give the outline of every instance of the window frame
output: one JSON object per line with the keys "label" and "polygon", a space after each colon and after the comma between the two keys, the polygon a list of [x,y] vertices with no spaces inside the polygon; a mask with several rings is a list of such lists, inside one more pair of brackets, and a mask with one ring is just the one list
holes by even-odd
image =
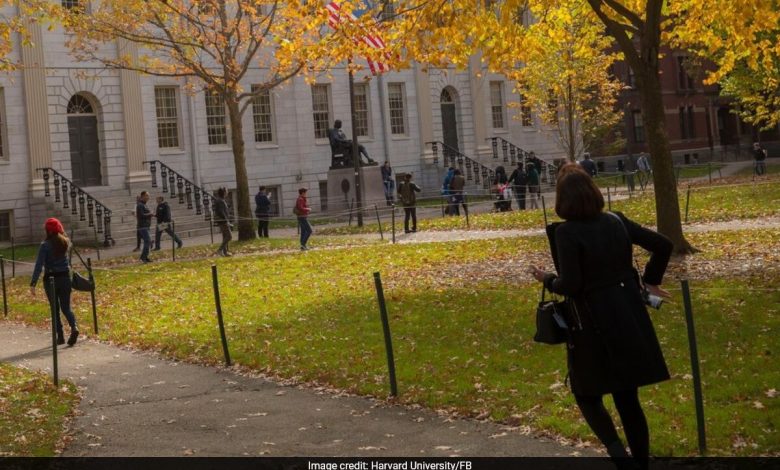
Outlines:
{"label": "window frame", "polygon": [[[506,129],[505,100],[504,85],[504,81],[491,81],[489,85],[490,95],[491,121],[493,129],[504,130]],[[497,90],[499,103],[497,105],[494,101],[494,90]],[[497,116],[500,121],[497,126]]]}
{"label": "window frame", "polygon": [[[180,98],[178,86],[174,85],[154,85],[155,110],[157,135],[158,150],[163,151],[173,151],[182,149],[182,133],[180,117]],[[163,90],[172,90],[174,103],[172,108],[175,114],[174,118],[166,117],[161,118],[167,121],[173,119],[175,126],[175,132],[176,146],[162,146],[160,131],[160,125],[166,123],[161,121],[159,102],[157,92]]]}
{"label": "window frame", "polygon": [[[262,92],[253,96],[252,101],[253,137],[255,144],[275,144],[277,140],[275,120],[275,115],[274,100],[270,89],[267,89]],[[258,134],[263,132],[258,130],[258,116],[263,116],[257,113],[257,109],[262,105],[257,103],[257,100],[261,98],[265,94],[268,99],[267,107],[268,105],[268,123],[268,133],[270,133],[270,140],[258,140]],[[258,85],[252,85],[252,93],[255,93],[261,87]]]}
{"label": "window frame", "polygon": [[[396,137],[403,137],[408,136],[408,131],[407,100],[405,82],[391,82],[387,84],[388,108],[388,123],[390,126],[390,135]],[[396,132],[397,127],[393,127],[398,124],[399,115],[393,116],[394,112],[399,113],[399,108],[393,108],[394,99],[391,94],[391,89],[397,88],[401,98],[394,101],[400,102],[400,125],[402,128],[400,132]]]}
{"label": "window frame", "polygon": [[10,162],[10,153],[7,128],[7,116],[5,98],[5,87],[0,87],[0,162]]}
{"label": "window frame", "polygon": [[[371,115],[371,109],[370,88],[369,83],[355,83],[354,86],[356,120],[355,133],[358,137],[364,137],[369,139],[373,138]],[[365,109],[359,109],[358,88],[360,88],[364,91],[363,98],[364,96]],[[365,113],[365,129],[364,133],[361,133],[362,129],[360,122],[360,114]]]}
{"label": "window frame", "polygon": [[[312,104],[312,114],[315,139],[320,140],[328,138],[328,131],[331,125],[331,116],[332,112],[331,97],[332,96],[330,83],[316,83],[311,86]],[[324,103],[326,107],[325,111],[316,109],[323,102],[320,98],[320,102],[316,102],[315,89],[321,90],[325,90],[325,94]],[[324,123],[325,123],[324,131],[318,134],[318,130],[322,129],[318,126],[318,122],[322,123],[321,115],[325,115]]]}
{"label": "window frame", "polygon": [[[646,136],[645,127],[641,110],[632,110],[632,127],[634,139],[634,143],[646,143]],[[638,132],[639,129],[642,132]]]}
{"label": "window frame", "polygon": [[2,224],[0,224],[0,242],[10,242],[14,235],[14,224],[13,209],[4,209],[0,211],[0,220],[3,216],[7,216],[8,220],[7,226],[8,234],[8,238],[6,239],[3,238],[3,233]]}
{"label": "window frame", "polygon": [[[227,114],[225,104],[224,96],[217,93],[211,93],[206,91],[204,96],[206,124],[206,134],[209,146],[226,146],[230,144],[227,122]],[[212,134],[212,129],[217,129],[221,127],[224,133],[224,142],[212,142],[212,136],[217,137],[219,136],[216,134]],[[222,109],[222,115],[210,115],[210,110],[214,110],[217,109]],[[209,99],[216,99],[220,100],[221,106],[213,103],[209,104]],[[218,119],[222,118],[222,124],[212,124],[210,120]]]}

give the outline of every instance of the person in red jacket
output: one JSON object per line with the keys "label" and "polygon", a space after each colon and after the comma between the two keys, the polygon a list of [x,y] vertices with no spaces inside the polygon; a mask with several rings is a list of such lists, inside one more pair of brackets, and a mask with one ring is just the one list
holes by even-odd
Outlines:
{"label": "person in red jacket", "polygon": [[299,188],[299,195],[296,201],[295,212],[300,230],[300,249],[304,251],[308,250],[307,243],[309,238],[313,232],[312,228],[308,220],[308,216],[311,211],[306,198],[307,188]]}

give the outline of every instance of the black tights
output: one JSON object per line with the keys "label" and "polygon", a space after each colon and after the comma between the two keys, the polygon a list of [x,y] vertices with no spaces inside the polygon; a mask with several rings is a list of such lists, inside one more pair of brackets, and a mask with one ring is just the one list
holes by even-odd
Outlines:
{"label": "black tights", "polygon": [[[612,394],[616,408],[620,416],[632,456],[639,462],[646,463],[649,456],[649,434],[647,422],[639,401],[637,388],[631,390],[618,392]],[[585,396],[575,395],[576,401],[586,421],[602,443],[609,447],[620,440],[612,420],[602,401],[603,396]]]}

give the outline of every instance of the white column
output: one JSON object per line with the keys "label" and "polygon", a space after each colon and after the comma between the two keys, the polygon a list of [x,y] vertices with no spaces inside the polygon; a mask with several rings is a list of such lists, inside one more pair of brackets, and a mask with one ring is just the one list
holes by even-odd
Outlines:
{"label": "white column", "polygon": [[[141,92],[140,76],[138,72],[127,70],[120,70],[120,80],[123,116],[125,129],[125,148],[127,163],[127,180],[128,186],[146,184],[151,181],[151,176],[143,163],[146,159],[143,107]],[[121,39],[117,39],[117,49],[119,54],[137,58],[137,47],[134,43]]]}
{"label": "white column", "polygon": [[45,167],[52,167],[52,158],[47,94],[42,32],[40,24],[29,21],[27,25],[30,37],[30,44],[21,46],[21,52],[23,68],[23,78],[27,131],[30,165],[30,187],[32,191],[43,190],[43,183],[42,174],[35,169]]}

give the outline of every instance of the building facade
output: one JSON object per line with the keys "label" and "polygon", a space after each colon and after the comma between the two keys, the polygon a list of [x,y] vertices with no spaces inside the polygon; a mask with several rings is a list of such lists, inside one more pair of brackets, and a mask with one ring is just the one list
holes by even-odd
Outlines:
{"label": "building facade", "polygon": [[[662,95],[666,118],[665,126],[675,164],[693,164],[697,162],[734,160],[740,158],[749,158],[749,150],[752,142],[761,140],[771,153],[780,153],[780,125],[771,130],[759,133],[756,129],[740,120],[733,110],[733,102],[720,96],[718,85],[703,85],[705,74],[703,68],[692,65],[689,56],[682,52],[664,48],[660,60],[660,72]],[[641,109],[640,96],[631,70],[625,62],[618,62],[613,67],[613,75],[623,80],[626,86],[618,101],[618,109],[623,115],[621,133],[627,141],[621,153],[608,160],[610,165],[616,166],[616,159],[626,159],[630,161],[640,153],[649,151]],[[609,157],[602,151],[598,156]]]}
{"label": "building facade", "polygon": [[[14,237],[17,242],[40,239],[42,223],[50,214],[70,218],[70,212],[55,210],[50,198],[45,198],[42,167],[54,169],[114,212],[114,223],[133,224],[125,210],[140,190],[160,191],[152,188],[148,161],[159,160],[210,192],[220,186],[235,188],[235,176],[228,118],[222,101],[202,92],[189,93],[186,80],[147,76],[130,71],[108,70],[95,63],[74,61],[66,46],[67,34],[60,30],[49,31],[33,25],[30,47],[18,43],[10,58],[24,64],[21,69],[0,78],[0,243]],[[467,71],[427,69],[419,65],[373,78],[357,74],[355,99],[359,140],[377,162],[389,161],[396,173],[412,171],[425,190],[434,192],[441,186],[442,164],[435,165],[431,142],[443,142],[492,168],[507,164],[495,159],[489,138],[499,137],[549,160],[563,155],[552,130],[544,128],[538,119],[515,119],[519,97],[505,77],[488,73],[475,57]],[[332,159],[327,133],[336,118],[343,120],[346,135],[352,135],[347,71],[338,68],[312,85],[297,77],[253,100],[243,118],[250,192],[264,184],[271,192],[276,214],[290,213],[299,187],[308,187],[314,208],[327,211],[327,173]],[[243,86],[250,88],[258,74],[249,74]],[[131,44],[116,42],[116,50],[132,50]]]}

